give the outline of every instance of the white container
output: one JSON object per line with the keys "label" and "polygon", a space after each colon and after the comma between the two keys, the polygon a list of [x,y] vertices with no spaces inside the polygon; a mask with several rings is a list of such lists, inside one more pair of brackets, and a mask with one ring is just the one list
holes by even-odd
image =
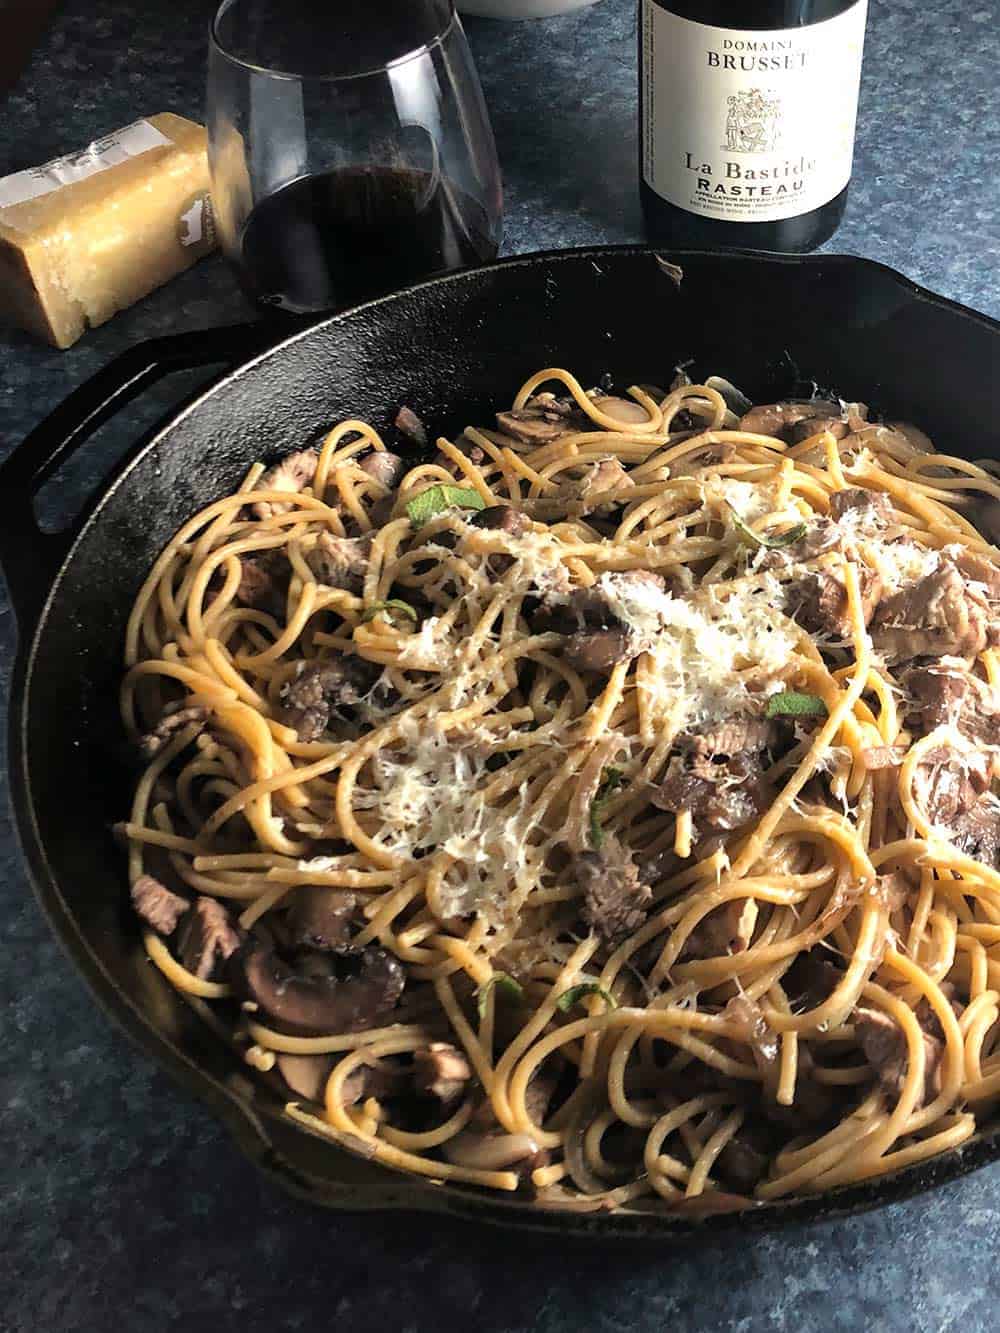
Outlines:
{"label": "white container", "polygon": [[464,14],[491,18],[515,20],[550,17],[565,14],[592,4],[597,0],[458,0],[457,8]]}

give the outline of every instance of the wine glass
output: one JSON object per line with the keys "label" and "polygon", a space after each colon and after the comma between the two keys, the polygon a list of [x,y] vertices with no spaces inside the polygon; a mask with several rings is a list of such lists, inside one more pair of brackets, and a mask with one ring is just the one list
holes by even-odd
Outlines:
{"label": "wine glass", "polygon": [[207,115],[213,202],[220,241],[247,292],[263,305],[301,314],[350,305],[434,273],[486,262],[495,257],[501,237],[502,191],[494,141],[480,85],[453,0],[224,0],[212,24],[208,68]]}

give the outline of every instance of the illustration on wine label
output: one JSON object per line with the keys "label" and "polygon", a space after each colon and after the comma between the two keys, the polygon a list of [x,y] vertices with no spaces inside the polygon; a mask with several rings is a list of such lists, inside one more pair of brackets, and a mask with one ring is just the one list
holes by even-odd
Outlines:
{"label": "illustration on wine label", "polygon": [[780,137],[781,115],[781,102],[780,97],[755,87],[730,96],[726,99],[728,106],[726,117],[726,142],[720,145],[724,151],[752,153],[772,152],[777,149]]}

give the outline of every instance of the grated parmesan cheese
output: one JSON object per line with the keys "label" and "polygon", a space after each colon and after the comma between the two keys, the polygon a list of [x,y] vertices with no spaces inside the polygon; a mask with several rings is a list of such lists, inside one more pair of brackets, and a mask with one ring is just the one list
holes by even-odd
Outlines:
{"label": "grated parmesan cheese", "polygon": [[562,559],[567,545],[551,532],[538,532],[529,530],[516,537],[505,533],[507,550],[521,563],[517,583],[519,590],[526,582],[531,592],[542,595],[564,593],[570,590],[571,580]]}
{"label": "grated parmesan cheese", "polygon": [[419,670],[439,670],[447,666],[453,653],[453,648],[447,641],[439,636],[440,617],[431,616],[423,622],[418,632],[408,637],[399,648],[397,659],[400,665]]}
{"label": "grated parmesan cheese", "polygon": [[616,617],[633,628],[640,638],[651,641],[673,613],[675,599],[661,587],[655,579],[636,578],[630,573],[606,572],[599,577],[595,585]]}
{"label": "grated parmesan cheese", "polygon": [[343,863],[343,857],[320,856],[309,859],[297,861],[297,868],[304,872],[327,872],[341,867]]}
{"label": "grated parmesan cheese", "polygon": [[903,540],[891,542],[880,540],[869,540],[864,546],[865,554],[881,578],[883,586],[883,597],[910,585],[935,571],[940,566],[941,552],[935,549],[923,547],[912,541]]}
{"label": "grated parmesan cheese", "polygon": [[729,715],[747,701],[746,685],[736,674],[757,667],[755,683],[760,684],[760,676],[776,675],[787,665],[800,636],[794,625],[775,612],[785,596],[780,581],[773,575],[763,575],[755,587],[742,588],[713,603],[701,604],[663,594],[657,610],[659,625],[649,633],[649,609],[643,628],[654,682],[648,686],[650,708],[679,727],[699,725]]}
{"label": "grated parmesan cheese", "polygon": [[456,735],[425,721],[422,726],[414,721],[403,750],[379,753],[375,787],[355,793],[355,807],[374,815],[378,824],[375,840],[390,853],[411,857],[439,850],[455,860],[439,896],[446,915],[465,915],[478,911],[494,922],[502,919],[505,904],[513,887],[538,881],[528,837],[531,826],[525,814],[523,792],[505,808],[489,805],[477,789],[492,777],[486,761],[498,748],[496,733],[480,727]]}
{"label": "grated parmesan cheese", "polygon": [[[520,563],[513,580],[518,591],[529,591],[540,595],[548,593],[566,593],[571,587],[570,575],[562,561],[568,545],[550,530],[538,531],[529,529],[518,535],[497,529],[490,532],[491,543]],[[474,546],[466,536],[458,548],[466,559],[480,557],[479,567],[474,571],[477,577],[475,589],[478,593],[490,594],[495,589],[496,577],[490,575],[485,558],[481,558],[482,545]],[[481,530],[476,534],[476,541],[481,544],[484,534]]]}
{"label": "grated parmesan cheese", "polygon": [[749,483],[734,478],[712,475],[704,481],[704,495],[706,502],[711,503],[724,510],[727,505],[731,505],[745,522],[751,522],[771,512],[774,508],[775,494],[774,487],[765,483]]}

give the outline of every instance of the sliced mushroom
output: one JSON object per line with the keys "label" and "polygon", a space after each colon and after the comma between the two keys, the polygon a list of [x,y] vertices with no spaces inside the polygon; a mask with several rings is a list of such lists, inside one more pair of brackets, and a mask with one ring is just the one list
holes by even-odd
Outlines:
{"label": "sliced mushroom", "polygon": [[349,950],[351,946],[353,917],[357,904],[356,895],[342,890],[306,884],[295,893],[287,918],[290,944],[294,947],[341,952]]}
{"label": "sliced mushroom", "polygon": [[295,1055],[281,1052],[276,1059],[277,1067],[282,1077],[292,1092],[312,1102],[321,1102],[325,1085],[334,1064],[334,1057],[322,1055]]}
{"label": "sliced mushroom", "polygon": [[489,1133],[469,1128],[460,1133],[445,1143],[442,1150],[447,1160],[453,1164],[480,1170],[502,1170],[518,1164],[532,1162],[538,1159],[542,1151],[536,1140],[528,1134]]}
{"label": "sliced mushroom", "polygon": [[496,414],[497,424],[503,433],[523,443],[534,445],[539,445],[551,442],[568,431],[566,425],[558,419],[549,420],[545,416],[521,410],[514,410],[509,412]]}
{"label": "sliced mushroom", "polygon": [[496,420],[501,431],[522,443],[539,445],[550,442],[562,435],[574,431],[588,428],[589,420],[572,398],[556,398],[552,393],[540,393],[528,400],[522,408],[496,414]]}
{"label": "sliced mushroom", "polygon": [[635,655],[634,637],[627,628],[608,628],[581,631],[570,636],[563,651],[563,657],[574,669],[608,675],[616,664]]}
{"label": "sliced mushroom", "polygon": [[[402,1067],[380,1062],[376,1064],[363,1064],[354,1069],[344,1081],[341,1090],[341,1098],[344,1104],[350,1106],[369,1097],[384,1098],[398,1096],[409,1081],[409,1071]],[[276,1061],[277,1067],[287,1085],[295,1093],[311,1102],[322,1102],[327,1081],[336,1063],[335,1057],[326,1055],[303,1056],[280,1053]]]}
{"label": "sliced mushroom", "polygon": [[849,423],[838,416],[819,415],[803,418],[787,428],[786,437],[791,444],[798,444],[824,431],[831,433],[836,439],[844,439],[850,432]]}
{"label": "sliced mushroom", "polygon": [[394,956],[377,947],[366,948],[360,956],[361,966],[357,975],[341,978],[334,976],[304,976],[270,949],[254,939],[240,955],[239,965],[246,994],[267,1014],[290,1032],[304,1035],[337,1034],[365,1030],[395,1006],[404,988],[405,978],[402,966]]}
{"label": "sliced mushroom", "polygon": [[634,400],[613,396],[603,396],[594,399],[594,406],[605,415],[624,425],[641,424],[648,423],[650,419],[649,414],[644,407]]}
{"label": "sliced mushroom", "polygon": [[902,438],[915,454],[931,454],[935,452],[935,447],[929,436],[923,431],[911,423],[900,421],[887,422],[888,429]]}
{"label": "sliced mushroom", "polygon": [[521,536],[528,525],[525,515],[510,505],[499,503],[474,512],[467,520],[471,525],[483,529],[501,531],[513,536]]}
{"label": "sliced mushroom", "polygon": [[[757,405],[744,414],[737,425],[740,430],[790,441],[791,429],[801,422],[821,418],[824,422],[841,417],[840,403],[820,400],[809,400]],[[822,425],[815,429],[823,429]]]}

